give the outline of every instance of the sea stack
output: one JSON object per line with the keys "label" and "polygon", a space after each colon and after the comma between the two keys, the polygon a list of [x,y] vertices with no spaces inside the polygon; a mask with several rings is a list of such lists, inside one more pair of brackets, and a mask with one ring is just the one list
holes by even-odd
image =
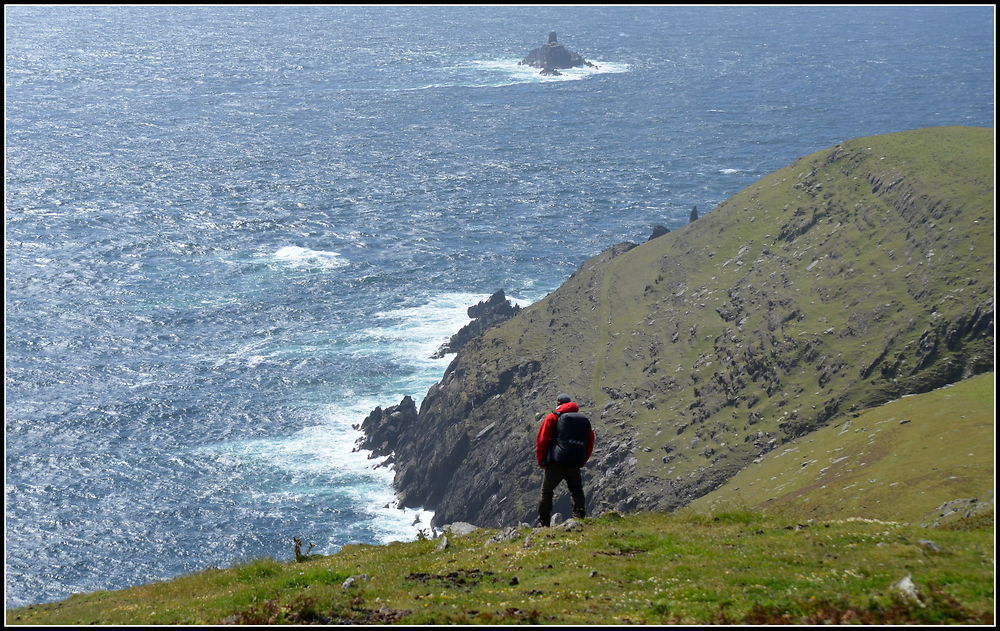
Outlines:
{"label": "sea stack", "polygon": [[541,69],[541,74],[554,75],[559,75],[558,69],[565,69],[584,66],[595,67],[595,65],[587,61],[580,55],[568,49],[557,41],[557,35],[554,31],[549,33],[548,42],[544,45],[531,51],[518,65],[527,65]]}

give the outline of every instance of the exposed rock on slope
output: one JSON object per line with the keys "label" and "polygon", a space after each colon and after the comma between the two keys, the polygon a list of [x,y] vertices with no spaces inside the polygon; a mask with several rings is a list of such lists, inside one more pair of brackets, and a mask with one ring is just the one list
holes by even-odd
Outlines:
{"label": "exposed rock on slope", "polygon": [[591,418],[599,440],[585,478],[591,512],[677,508],[712,490],[762,454],[852,411],[934,388],[993,368],[993,130],[968,128],[938,128],[859,139],[810,155],[750,186],[697,221],[638,246],[622,243],[588,260],[563,286],[505,323],[470,341],[424,398],[417,418],[380,434],[395,454],[396,485],[404,504],[434,509],[436,524],[464,521],[490,526],[533,520],[541,474],[532,460],[536,413],[551,409],[558,392],[569,392]]}

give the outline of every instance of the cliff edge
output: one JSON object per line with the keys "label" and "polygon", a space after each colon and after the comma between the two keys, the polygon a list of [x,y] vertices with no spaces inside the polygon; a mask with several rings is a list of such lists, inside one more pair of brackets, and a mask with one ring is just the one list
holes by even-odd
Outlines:
{"label": "cliff edge", "polygon": [[814,153],[756,182],[691,224],[640,245],[619,244],[591,258],[558,290],[466,344],[422,402],[418,413],[397,414],[390,432],[378,429],[382,416],[367,421],[366,433],[378,433],[382,454],[394,453],[395,484],[403,504],[435,510],[435,524],[465,521],[491,527],[534,521],[541,474],[532,457],[537,413],[551,410],[557,392],[569,392],[593,421],[598,443],[584,474],[590,512],[674,509],[710,492],[767,452],[854,412],[994,369],[994,174],[993,129],[947,127],[860,138]]}

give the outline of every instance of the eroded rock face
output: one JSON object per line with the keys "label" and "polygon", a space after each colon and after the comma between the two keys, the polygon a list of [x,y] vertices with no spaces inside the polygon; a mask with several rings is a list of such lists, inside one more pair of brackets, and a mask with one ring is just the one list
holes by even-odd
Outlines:
{"label": "eroded rock face", "polygon": [[518,65],[527,65],[542,69],[542,74],[559,75],[558,70],[584,66],[595,67],[592,63],[588,62],[580,55],[568,49],[557,41],[556,32],[549,32],[548,43],[531,51]]}
{"label": "eroded rock face", "polygon": [[358,441],[358,448],[372,451],[372,457],[388,456],[395,450],[400,437],[404,435],[416,425],[418,420],[418,413],[414,401],[410,396],[406,396],[399,404],[383,409],[377,406],[362,423],[360,428],[364,433],[363,438]]}

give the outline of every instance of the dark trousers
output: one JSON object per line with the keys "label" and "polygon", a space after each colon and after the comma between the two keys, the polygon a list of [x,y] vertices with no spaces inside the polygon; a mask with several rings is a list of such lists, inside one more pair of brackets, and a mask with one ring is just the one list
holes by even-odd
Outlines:
{"label": "dark trousers", "polygon": [[554,491],[561,481],[565,480],[571,494],[573,516],[579,518],[585,517],[585,497],[583,489],[581,471],[579,467],[575,467],[556,464],[545,465],[539,505],[539,523],[546,527],[550,525]]}

